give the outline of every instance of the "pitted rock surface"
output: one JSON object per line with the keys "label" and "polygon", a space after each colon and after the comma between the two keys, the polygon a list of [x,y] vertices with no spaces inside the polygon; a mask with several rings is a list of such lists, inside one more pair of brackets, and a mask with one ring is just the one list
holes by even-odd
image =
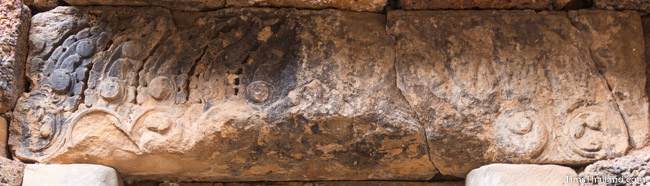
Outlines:
{"label": "pitted rock surface", "polygon": [[29,6],[37,10],[38,11],[45,11],[50,10],[54,8],[59,5],[59,1],[57,0],[23,0],[24,3]]}
{"label": "pitted rock surface", "polygon": [[570,0],[399,0],[400,5],[403,9],[412,10],[427,10],[440,9],[444,10],[449,9],[527,9],[546,10],[561,9],[568,5],[573,6]]}
{"label": "pitted rock surface", "polygon": [[67,3],[74,6],[131,6],[154,7],[162,7],[172,9],[190,11],[199,11],[212,10],[222,8],[225,6],[226,0],[62,0]]}
{"label": "pitted rock surface", "polygon": [[3,0],[0,4],[0,114],[9,111],[13,108],[16,101],[23,91],[25,84],[23,77],[25,67],[24,62],[27,56],[28,45],[27,41],[31,15],[29,8],[24,5],[21,0]]}
{"label": "pitted rock surface", "polygon": [[629,148],[644,146],[648,133],[648,109],[645,88],[645,66],[640,16],[633,12],[588,11],[554,12],[512,11],[463,11],[413,12],[398,11],[389,13],[389,30],[397,39],[396,56],[397,83],[425,126],[431,157],[436,167],[444,174],[462,177],[470,170],[486,163],[497,162],[550,163],[573,165],[588,163],[598,159],[617,157],[625,154]]}
{"label": "pitted rock surface", "polygon": [[249,6],[266,7],[268,6],[273,7],[289,7],[298,8],[319,9],[332,8],[344,10],[362,11],[369,12],[381,12],[387,4],[388,0],[320,0],[227,0],[227,6],[238,7],[245,7]]}
{"label": "pitted rock surface", "polygon": [[[30,51],[28,76],[33,82],[32,91],[21,98],[14,114],[11,139],[17,159],[50,163],[96,163],[116,168],[122,174],[140,179],[173,178],[183,180],[253,181],[258,180],[428,180],[437,173],[429,159],[424,131],[395,83],[393,42],[385,31],[384,17],[380,14],[345,12],[332,10],[310,11],[291,9],[227,9],[203,13],[174,11],[160,8],[88,8],[58,7],[53,10],[35,16],[30,41],[43,46]],[[58,19],[55,25],[45,18]]]}
{"label": "pitted rock surface", "polygon": [[327,9],[329,8],[345,10],[371,12],[381,12],[387,4],[387,0],[308,0],[63,0],[71,5],[80,6],[91,6],[95,5],[112,6],[159,6],[171,9],[193,11],[197,11],[214,10],[229,7],[282,7],[291,8],[314,9]]}
{"label": "pitted rock surface", "polygon": [[30,90],[21,96],[13,113],[10,142],[15,157],[21,160],[45,163],[93,163],[113,167],[130,179],[210,181],[379,180],[429,180],[438,174],[463,177],[471,170],[485,164],[496,162],[584,165],[602,159],[622,156],[632,149],[643,147],[648,139],[648,112],[643,34],[640,15],[635,12],[593,11],[547,12],[523,11],[392,11],[387,15],[347,11],[251,8],[228,8],[215,11],[191,12],[158,7],[58,7],[34,16],[30,31],[26,76],[30,83]]}
{"label": "pitted rock surface", "polygon": [[593,0],[594,6],[598,8],[606,9],[619,10],[638,10],[647,12],[650,11],[650,1],[646,0]]}
{"label": "pitted rock surface", "polygon": [[7,148],[8,140],[8,122],[4,117],[0,117],[0,158],[5,158],[9,155],[7,151],[8,147]]}
{"label": "pitted rock surface", "polygon": [[[647,180],[650,180],[650,175],[647,174],[650,172],[650,156],[649,149],[645,149],[637,151],[625,156],[609,160],[604,160],[596,162],[586,167],[579,175],[579,177],[587,181],[582,185],[643,185],[648,184]],[[610,179],[608,181],[603,179]]]}
{"label": "pitted rock surface", "polygon": [[18,161],[10,160],[6,158],[2,157],[0,157],[0,185],[15,186],[21,185],[22,182],[24,169],[25,165],[22,163]]}

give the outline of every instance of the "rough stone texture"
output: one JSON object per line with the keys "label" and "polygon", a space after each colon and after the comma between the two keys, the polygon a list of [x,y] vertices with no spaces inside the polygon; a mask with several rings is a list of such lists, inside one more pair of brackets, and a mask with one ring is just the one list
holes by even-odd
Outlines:
{"label": "rough stone texture", "polygon": [[0,157],[7,157],[7,146],[6,146],[8,142],[7,140],[8,136],[8,124],[7,120],[3,117],[0,117]]}
{"label": "rough stone texture", "polygon": [[650,1],[646,0],[593,0],[594,6],[598,8],[607,9],[629,10],[635,10],[650,11]]}
{"label": "rough stone texture", "polygon": [[83,164],[54,165],[36,164],[27,164],[25,168],[22,186],[41,186],[45,185],[52,186],[118,186],[122,185],[118,175],[116,171],[109,167],[99,165]]}
{"label": "rough stone texture", "polygon": [[639,14],[632,12],[588,11],[554,12],[512,11],[468,11],[408,12],[398,11],[389,13],[389,29],[397,39],[397,83],[425,126],[431,157],[437,169],[445,175],[463,176],[470,170],[488,162],[502,162],[584,164],[598,159],[622,156],[630,147],[640,147],[644,145],[648,134],[648,108],[645,90],[645,69],[643,36]]}
{"label": "rough stone texture", "polygon": [[0,185],[5,186],[20,186],[22,182],[24,167],[26,166],[22,163],[17,161],[13,161],[2,157],[0,157]]}
{"label": "rough stone texture", "polygon": [[584,185],[602,185],[606,184],[615,185],[620,185],[625,184],[632,185],[642,183],[642,185],[647,185],[650,181],[650,155],[650,149],[645,149],[643,150],[636,151],[626,156],[610,160],[602,160],[587,166],[584,171],[580,173],[579,177],[586,182]]}
{"label": "rough stone texture", "polygon": [[546,163],[582,165],[602,159],[622,156],[629,150],[647,145],[649,128],[643,34],[640,15],[635,12],[589,11],[551,12],[519,11],[394,11],[387,15],[331,10],[237,8],[206,12],[185,12],[156,7],[59,7],[33,16],[29,40],[31,45],[26,72],[31,84],[29,92],[22,95],[13,113],[10,143],[17,159],[47,163],[91,163],[112,166],[132,180],[219,181],[373,180],[430,180],[439,171],[444,175],[463,177],[472,169],[491,162]]}
{"label": "rough stone texture", "polygon": [[67,3],[74,6],[139,6],[158,6],[167,8],[172,9],[193,11],[210,10],[221,8],[225,7],[226,0],[63,0]]}
{"label": "rough stone texture", "polygon": [[520,164],[490,164],[473,170],[467,175],[466,184],[468,186],[531,186],[547,186],[551,185],[556,186],[578,186],[579,182],[573,182],[566,179],[578,177],[577,176],[576,172],[570,168],[556,165],[542,165]]}
{"label": "rough stone texture", "polygon": [[97,5],[120,6],[160,6],[172,9],[197,11],[198,10],[212,10],[226,7],[248,7],[252,6],[257,7],[289,7],[296,8],[319,9],[333,8],[337,9],[359,11],[378,12],[382,11],[388,0],[357,0],[353,1],[347,0],[65,0],[68,4],[79,6]]}
{"label": "rough stone texture", "polygon": [[401,8],[409,10],[443,9],[535,9],[539,10],[550,9],[561,9],[568,5],[571,5],[571,0],[400,0],[399,4]]}
{"label": "rough stone texture", "polygon": [[23,91],[24,83],[23,79],[24,71],[24,63],[27,56],[27,43],[28,31],[30,23],[30,10],[23,4],[21,0],[2,0],[0,3],[0,113],[6,112],[12,109],[17,99]]}
{"label": "rough stone texture", "polygon": [[[640,35],[644,35],[642,22],[637,13],[632,11],[620,12],[607,11],[605,14],[598,11],[589,11],[587,12],[580,12],[576,15],[572,13],[569,14],[575,25],[586,38],[584,41],[589,47],[588,53],[595,64],[598,73],[602,75],[605,83],[613,96],[615,109],[619,111],[621,116],[626,124],[630,138],[630,145],[634,148],[646,147],[649,136],[650,124],[648,111],[647,82],[646,71],[647,67],[645,48],[646,50],[645,42],[638,38]],[[629,42],[632,40],[638,40],[635,42]]]}
{"label": "rough stone texture", "polygon": [[233,6],[237,7],[248,6],[261,6],[284,7],[306,8],[313,9],[335,8],[338,9],[359,11],[378,12],[382,11],[387,4],[387,0],[353,0],[355,1],[347,0],[227,0],[227,6]]}
{"label": "rough stone texture", "polygon": [[227,9],[211,12],[173,12],[160,8],[120,8],[104,7],[81,9],[58,7],[51,11],[38,14],[33,19],[30,41],[35,46],[30,52],[27,74],[32,83],[32,90],[21,98],[15,110],[10,140],[18,159],[54,163],[92,163],[108,165],[129,176],[141,179],[178,179],[230,181],[235,180],[428,180],[437,173],[429,158],[423,129],[395,84],[394,44],[386,33],[384,15],[330,10],[312,11],[289,9]]}
{"label": "rough stone texture", "polygon": [[37,10],[41,11],[45,11],[50,10],[54,8],[59,4],[58,0],[26,0],[22,1],[27,5],[36,9]]}

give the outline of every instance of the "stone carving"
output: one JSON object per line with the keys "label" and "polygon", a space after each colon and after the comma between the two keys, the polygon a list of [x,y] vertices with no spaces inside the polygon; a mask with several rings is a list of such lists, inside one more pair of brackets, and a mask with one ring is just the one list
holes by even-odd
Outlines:
{"label": "stone carving", "polygon": [[[621,156],[631,147],[642,147],[647,137],[647,98],[644,94],[645,85],[642,43],[638,41],[642,34],[639,15],[631,12],[581,11],[564,13],[504,12],[406,12],[396,11],[389,14],[389,30],[398,38],[396,64],[399,87],[417,113],[427,132],[431,156],[435,165],[443,174],[463,176],[471,169],[490,162],[512,162],[578,164],[590,162],[597,159]],[[634,65],[634,72],[622,73],[623,69],[629,69]],[[627,81],[633,79],[641,80],[637,82]]]}
{"label": "stone carving", "polygon": [[[630,145],[635,148],[640,148],[646,146],[650,127],[648,124],[648,100],[646,88],[646,69],[642,67],[646,65],[644,49],[645,45],[641,42],[630,42],[623,45],[620,41],[640,40],[636,37],[643,32],[642,26],[638,26],[642,19],[635,13],[631,12],[620,13],[611,11],[585,11],[578,14],[570,13],[569,15],[572,21],[581,32],[586,34],[586,37],[591,38],[586,41],[590,49],[588,53],[592,59],[597,70],[602,75],[601,79],[605,82],[605,84],[611,91],[612,97],[615,101],[614,109],[619,111],[628,129],[630,140]],[[639,66],[639,68],[628,68],[631,66]],[[603,32],[608,33],[605,38]]]}
{"label": "stone carving", "polygon": [[261,103],[267,100],[271,92],[272,88],[269,84],[263,81],[255,81],[248,85],[246,89],[247,97],[250,100],[257,103]]}
{"label": "stone carving", "polygon": [[[40,31],[57,30],[49,37],[30,38],[32,43],[46,43],[31,52],[32,67],[28,75],[35,87],[20,99],[15,115],[11,138],[16,158],[47,163],[85,162],[108,165],[127,175],[139,175],[138,179],[174,178],[184,180],[314,180],[345,179],[349,180],[390,179],[428,180],[437,173],[430,161],[422,127],[395,85],[394,52],[380,14],[333,11],[308,11],[289,9],[227,9],[211,12],[194,13],[155,8],[86,8],[58,7],[52,11],[41,13],[40,17],[56,17],[68,26],[49,25],[39,17],[31,28],[43,35]],[[341,33],[331,30],[331,24],[352,32]]]}
{"label": "stone carving", "polygon": [[563,136],[568,136],[569,138],[566,142],[574,152],[584,157],[591,158],[595,158],[599,159],[605,157],[612,157],[617,155],[607,154],[612,152],[620,154],[625,151],[628,145],[622,145],[617,142],[628,140],[626,139],[627,133],[626,126],[622,123],[607,123],[613,121],[606,119],[608,114],[603,112],[598,112],[598,108],[580,108],[568,116],[568,120],[563,128],[567,133]]}
{"label": "stone carving", "polygon": [[147,109],[141,114],[135,117],[134,123],[128,126],[133,127],[130,131],[130,139],[134,140],[140,149],[147,152],[155,152],[155,150],[162,150],[176,148],[182,148],[182,146],[176,147],[170,147],[170,145],[192,145],[173,141],[171,140],[183,140],[184,136],[188,135],[192,135],[192,133],[182,133],[186,131],[178,129],[194,129],[190,126],[184,125],[177,121],[182,118],[182,110],[174,110],[173,108],[157,107]]}
{"label": "stone carving", "polygon": [[[99,42],[107,36],[99,31],[99,27],[86,27],[84,20],[70,20],[70,22],[61,22],[65,29],[44,33],[51,30],[39,30],[49,28],[34,28],[30,40],[32,45],[37,47],[30,51],[28,69],[28,75],[33,82],[39,82],[33,87],[35,96],[46,98],[43,102],[31,102],[31,100],[19,100],[19,102],[30,102],[30,104],[17,106],[16,110],[21,112],[16,116],[23,116],[30,117],[31,122],[24,126],[38,132],[38,135],[24,136],[30,140],[24,140],[32,151],[47,151],[51,144],[53,137],[61,135],[63,122],[77,109],[83,97],[83,91],[86,86],[87,73],[92,62],[89,58],[96,48],[103,48],[106,43]],[[73,18],[77,11],[69,9],[60,9],[52,13],[56,15],[62,15],[61,18]],[[51,21],[51,15],[34,16],[34,21]],[[50,43],[45,44],[44,40],[51,42],[61,42],[61,46],[54,46]]]}
{"label": "stone carving", "polygon": [[[43,163],[93,163],[107,165],[137,179],[163,179],[213,181],[362,180],[429,180],[440,171],[444,175],[463,177],[469,170],[491,162],[549,163],[577,165],[623,155],[630,149],[644,146],[648,133],[648,112],[639,14],[630,12],[587,11],[539,13],[533,11],[389,12],[387,28],[385,16],[380,14],[323,10],[239,8],[205,12],[176,11],[163,8],[58,7],[34,17],[27,75],[31,84],[30,92],[22,95],[13,114],[10,141],[16,158]],[[61,24],[49,24],[52,18]]]}
{"label": "stone carving", "polygon": [[[601,151],[603,147],[604,139],[600,138],[604,136],[602,126],[602,119],[597,116],[593,113],[582,113],[574,118],[567,123],[571,128],[570,130],[570,134],[573,138],[572,141],[572,145],[575,145],[574,150],[583,156],[588,157],[595,157],[595,155],[590,153]],[[594,137],[589,137],[588,135],[592,135]]]}
{"label": "stone carving", "polygon": [[173,84],[169,78],[164,76],[159,76],[150,81],[148,85],[148,92],[151,97],[157,100],[163,100],[170,96],[172,92],[175,88]]}
{"label": "stone carving", "polygon": [[102,79],[102,80],[99,86],[99,88],[100,96],[104,99],[108,101],[111,101],[116,100],[123,97],[124,87],[121,86],[121,83],[119,77],[110,77]]}
{"label": "stone carving", "polygon": [[497,150],[502,153],[501,157],[517,158],[521,160],[527,160],[537,158],[544,149],[549,137],[548,136],[547,127],[539,119],[535,112],[531,111],[519,111],[507,112],[507,111],[498,116],[494,124],[495,130],[495,141]]}

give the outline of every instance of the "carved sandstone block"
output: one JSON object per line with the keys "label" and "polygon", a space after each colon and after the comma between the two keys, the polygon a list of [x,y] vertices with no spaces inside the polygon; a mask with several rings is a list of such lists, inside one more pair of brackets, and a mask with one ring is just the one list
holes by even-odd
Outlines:
{"label": "carved sandstone block", "polygon": [[19,96],[22,92],[24,87],[24,81],[22,77],[24,76],[24,63],[27,56],[27,41],[30,18],[30,10],[23,4],[21,0],[4,0],[0,2],[0,114],[11,110]]}
{"label": "carved sandstone block", "polygon": [[532,11],[408,12],[397,11],[389,14],[389,28],[397,39],[397,56],[396,61],[398,85],[425,125],[430,152],[435,165],[443,174],[463,176],[471,169],[488,162],[515,162],[538,163],[580,164],[623,155],[630,147],[643,147],[648,135],[648,109],[645,88],[645,71],[643,38],[640,16],[632,12],[584,11],[563,13],[559,12],[546,12],[536,13]]}
{"label": "carved sandstone block", "polygon": [[[24,95],[15,109],[11,137],[16,157],[23,160],[53,163],[93,163],[111,166],[123,174],[145,179],[166,178],[200,180],[356,180],[428,180],[437,173],[429,159],[423,128],[396,86],[393,43],[385,30],[384,17],[378,14],[332,11],[304,11],[292,9],[227,9],[211,12],[176,12],[160,8],[86,8],[58,7],[52,11],[38,14],[33,23],[30,41],[38,47],[30,51],[30,69],[27,75],[33,82],[32,91]],[[56,24],[44,18],[57,19]]]}
{"label": "carved sandstone block", "polygon": [[399,0],[400,6],[404,9],[412,10],[435,9],[535,9],[539,10],[550,9],[561,9],[570,4],[571,0]]}

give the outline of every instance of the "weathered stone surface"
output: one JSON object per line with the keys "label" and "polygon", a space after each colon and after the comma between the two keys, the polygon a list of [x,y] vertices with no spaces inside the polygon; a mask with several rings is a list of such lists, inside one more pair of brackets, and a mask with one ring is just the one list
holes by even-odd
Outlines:
{"label": "weathered stone surface", "polygon": [[[602,75],[607,86],[612,93],[615,109],[619,111],[626,125],[630,137],[629,141],[632,148],[640,148],[646,146],[650,129],[650,124],[648,110],[648,100],[646,86],[647,81],[645,43],[640,41],[644,39],[639,39],[639,35],[644,35],[642,21],[636,12],[587,11],[585,12],[578,12],[576,16],[572,11],[569,15],[575,25],[586,38],[584,41],[589,47],[588,53],[595,64],[598,73]],[[637,42],[629,42],[635,40]]]}
{"label": "weathered stone surface", "polygon": [[584,171],[580,173],[579,177],[581,180],[576,181],[583,181],[585,185],[603,185],[607,184],[612,185],[647,185],[650,181],[650,175],[648,174],[650,171],[650,150],[648,149],[636,151],[626,156],[610,160],[602,160],[587,166]]}
{"label": "weathered stone surface", "polygon": [[567,179],[577,177],[576,172],[571,168],[555,165],[543,165],[521,164],[490,164],[473,170],[467,175],[466,184],[468,186],[493,186],[497,185],[502,186],[517,186],[521,185],[532,186],[546,186],[550,185],[559,186],[578,186],[579,182],[573,182]]}
{"label": "weathered stone surface", "polygon": [[73,164],[61,165],[53,164],[49,165],[43,164],[27,164],[24,171],[23,186],[44,186],[42,185],[54,186],[118,186],[122,185],[117,172],[112,168],[100,165],[84,164]]}
{"label": "weathered stone surface", "polygon": [[186,12],[153,7],[89,7],[85,8],[60,7],[34,16],[31,29],[27,76],[31,81],[30,91],[21,97],[13,114],[10,142],[17,159],[48,163],[91,163],[111,166],[133,179],[213,181],[364,180],[429,180],[440,170],[443,175],[463,177],[472,169],[493,162],[546,163],[582,165],[601,159],[622,156],[630,149],[646,146],[649,129],[643,35],[640,16],[634,12],[588,11],[554,12],[515,11],[489,11],[389,12],[387,31],[385,16],[379,14],[324,10],[236,8],[209,12]]}
{"label": "weathered stone surface", "polygon": [[7,186],[17,186],[21,185],[23,177],[23,173],[25,165],[22,163],[17,161],[13,161],[5,158],[4,157],[0,157],[0,185]]}
{"label": "weathered stone surface", "polygon": [[58,0],[23,0],[25,4],[36,9],[40,11],[45,11],[50,10],[58,6]]}
{"label": "weathered stone surface", "polygon": [[650,11],[650,1],[644,0],[593,0],[594,6],[598,8],[607,9],[629,10],[637,10]]}
{"label": "weathered stone surface", "polygon": [[389,14],[389,28],[397,39],[397,82],[405,97],[414,108],[425,127],[432,159],[442,174],[463,176],[470,170],[488,162],[506,162],[582,164],[599,159],[621,156],[631,147],[641,147],[648,138],[648,109],[645,88],[645,71],[643,38],[639,14],[632,12],[585,11],[536,13],[532,11],[410,12],[397,11]]}
{"label": "weathered stone surface", "polygon": [[28,8],[24,6],[21,0],[4,0],[0,2],[0,114],[11,110],[19,96],[22,92],[24,85],[23,77],[24,73],[24,63],[27,56],[27,41],[30,16],[30,12]]}
{"label": "weathered stone surface", "polygon": [[297,8],[320,9],[333,8],[337,9],[359,11],[378,12],[382,11],[388,0],[357,0],[353,1],[347,0],[265,0],[179,0],[96,0],[64,0],[69,4],[78,6],[99,5],[118,6],[122,5],[131,6],[160,6],[172,9],[187,10],[213,10],[218,8],[231,7],[288,7]]}
{"label": "weathered stone surface", "polygon": [[0,157],[5,158],[3,157],[7,157],[7,146],[6,146],[8,142],[7,140],[8,136],[8,124],[7,120],[3,117],[0,117]]}
{"label": "weathered stone surface", "polygon": [[387,4],[387,0],[353,0],[355,1],[347,0],[280,0],[227,0],[227,5],[236,7],[255,6],[287,7],[304,8],[315,9],[334,8],[338,9],[359,11],[378,12],[382,11]]}
{"label": "weathered stone surface", "polygon": [[211,10],[225,7],[226,0],[63,0],[68,4],[76,6],[98,6],[96,5],[105,6],[158,6],[167,8],[172,9],[194,11],[207,10]]}
{"label": "weathered stone surface", "polygon": [[244,180],[428,180],[437,173],[429,159],[423,129],[395,84],[394,45],[385,29],[385,17],[380,14],[346,12],[333,10],[311,11],[288,9],[226,9],[213,12],[175,12],[160,8],[86,8],[58,7],[54,10],[36,15],[32,24],[30,40],[35,47],[30,51],[28,76],[32,81],[32,91],[24,95],[15,109],[10,141],[18,159],[54,163],[92,163],[108,165],[128,176],[139,179],[157,179],[221,181]]}
{"label": "weathered stone surface", "polygon": [[571,0],[400,0],[400,5],[403,9],[412,10],[437,9],[535,9],[539,10],[550,9],[561,9],[570,4]]}

